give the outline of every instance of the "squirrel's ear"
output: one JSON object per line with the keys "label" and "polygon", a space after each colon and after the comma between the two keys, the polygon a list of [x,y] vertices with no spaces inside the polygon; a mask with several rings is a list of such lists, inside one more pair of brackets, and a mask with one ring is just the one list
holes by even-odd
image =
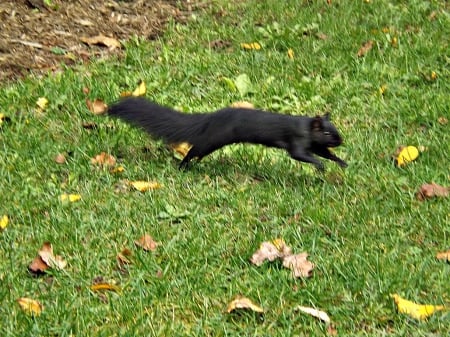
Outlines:
{"label": "squirrel's ear", "polygon": [[331,116],[330,112],[328,112],[324,114],[323,117],[324,120],[330,121],[331,117]]}
{"label": "squirrel's ear", "polygon": [[313,118],[311,122],[311,130],[314,131],[321,131],[323,128],[323,122],[322,117],[318,116],[317,116]]}

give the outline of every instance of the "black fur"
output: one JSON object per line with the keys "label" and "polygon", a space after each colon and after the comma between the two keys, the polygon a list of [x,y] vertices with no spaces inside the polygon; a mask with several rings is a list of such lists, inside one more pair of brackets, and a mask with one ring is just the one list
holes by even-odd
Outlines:
{"label": "black fur", "polygon": [[200,114],[184,114],[167,107],[161,106],[139,97],[130,97],[119,101],[111,106],[108,111],[109,115],[119,118],[133,125],[144,129],[151,135],[162,139],[168,143],[174,143],[187,142],[193,146],[180,164],[180,168],[186,168],[192,158],[201,159],[216,150],[226,145],[236,143],[251,143],[284,149],[296,160],[314,164],[320,171],[324,170],[323,164],[313,154],[335,161],[342,167],[348,166],[345,162],[330,152],[328,148],[340,146],[342,139],[334,125],[329,120],[329,115],[313,117],[284,115],[271,112],[253,109],[235,108],[225,108],[212,113]]}

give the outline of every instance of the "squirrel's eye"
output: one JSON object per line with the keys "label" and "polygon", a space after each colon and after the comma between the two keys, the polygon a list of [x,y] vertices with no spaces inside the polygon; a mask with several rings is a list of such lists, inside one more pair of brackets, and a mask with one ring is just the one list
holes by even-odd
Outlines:
{"label": "squirrel's eye", "polygon": [[328,131],[324,131],[323,135],[324,134],[326,136],[328,136],[332,134]]}

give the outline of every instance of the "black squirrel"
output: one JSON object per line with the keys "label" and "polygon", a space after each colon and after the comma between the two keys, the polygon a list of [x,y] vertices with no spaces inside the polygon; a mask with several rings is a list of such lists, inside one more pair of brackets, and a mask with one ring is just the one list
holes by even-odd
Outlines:
{"label": "black squirrel", "polygon": [[285,115],[256,109],[238,108],[224,108],[212,113],[184,114],[170,108],[153,103],[144,98],[138,97],[130,97],[121,100],[112,105],[108,110],[109,115],[123,120],[146,131],[151,135],[162,139],[169,144],[187,142],[192,146],[180,164],[180,169],[186,168],[192,158],[201,159],[216,150],[233,143],[246,143],[261,144],[265,146],[285,149],[293,159],[303,162],[312,163],[320,171],[324,171],[324,164],[312,155],[314,154],[336,162],[342,167],[346,167],[347,163],[330,152],[328,148],[342,145],[342,139],[336,128],[330,121],[329,114],[315,117]]}

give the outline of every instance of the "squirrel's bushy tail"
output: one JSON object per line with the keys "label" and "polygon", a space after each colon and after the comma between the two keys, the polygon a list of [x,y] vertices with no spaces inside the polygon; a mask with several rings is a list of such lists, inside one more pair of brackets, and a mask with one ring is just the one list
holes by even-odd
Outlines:
{"label": "squirrel's bushy tail", "polygon": [[194,114],[183,114],[170,108],[161,106],[139,97],[130,97],[121,100],[109,107],[108,114],[113,117],[121,119],[132,125],[142,128],[154,137],[161,138],[168,143],[188,142],[192,144],[196,144],[196,139],[200,133],[198,129],[202,124],[199,119],[204,119],[208,115]]}

